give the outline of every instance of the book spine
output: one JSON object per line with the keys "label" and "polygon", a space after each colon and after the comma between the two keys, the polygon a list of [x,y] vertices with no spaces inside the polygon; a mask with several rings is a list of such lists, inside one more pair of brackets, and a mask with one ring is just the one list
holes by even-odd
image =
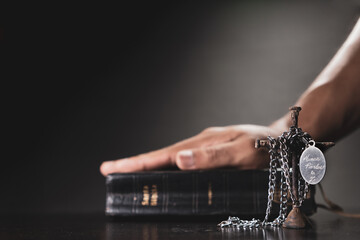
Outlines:
{"label": "book spine", "polygon": [[[141,173],[108,175],[106,184],[107,188],[106,207],[106,215],[129,215],[133,216],[140,215],[224,215],[228,214],[247,215],[255,215],[264,214],[266,209],[268,180],[268,172],[262,171],[206,171],[182,172],[177,172]],[[276,203],[273,209],[275,212],[279,209]],[[308,206],[311,210],[314,206]]]}

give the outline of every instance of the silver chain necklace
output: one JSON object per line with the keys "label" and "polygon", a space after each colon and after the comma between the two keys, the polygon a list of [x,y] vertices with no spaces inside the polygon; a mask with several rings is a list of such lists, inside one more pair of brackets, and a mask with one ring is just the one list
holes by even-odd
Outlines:
{"label": "silver chain necklace", "polygon": [[[218,224],[219,227],[227,227],[247,229],[257,228],[270,226],[273,227],[280,227],[286,219],[287,211],[288,194],[289,195],[293,205],[297,207],[300,207],[305,199],[309,189],[308,183],[304,181],[300,173],[298,173],[298,194],[297,198],[292,191],[291,176],[292,172],[289,166],[289,162],[290,148],[293,144],[297,145],[301,144],[301,151],[303,151],[308,144],[313,141],[309,135],[298,128],[294,126],[290,128],[289,132],[285,132],[276,139],[269,136],[268,138],[270,147],[269,154],[270,152],[269,176],[268,189],[268,198],[264,221],[258,219],[246,220],[242,220],[237,217],[230,217],[226,220]],[[281,170],[280,189],[280,208],[278,217],[273,220],[274,221],[269,222],[269,218],[274,198],[276,183],[276,175],[278,166]]]}

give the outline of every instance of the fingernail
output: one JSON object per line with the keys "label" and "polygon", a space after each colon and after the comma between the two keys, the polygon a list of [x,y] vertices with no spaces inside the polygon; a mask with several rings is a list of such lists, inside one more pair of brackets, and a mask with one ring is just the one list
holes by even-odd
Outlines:
{"label": "fingernail", "polygon": [[185,151],[180,151],[179,153],[179,157],[182,165],[187,168],[190,168],[194,166],[194,162],[193,153],[191,150],[183,150]]}

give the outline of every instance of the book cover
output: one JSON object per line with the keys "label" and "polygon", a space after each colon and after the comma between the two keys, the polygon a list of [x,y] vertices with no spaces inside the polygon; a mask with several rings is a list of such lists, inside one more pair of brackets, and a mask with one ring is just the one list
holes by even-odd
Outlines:
{"label": "book cover", "polygon": [[[269,174],[267,170],[200,170],[198,171],[159,171],[111,174],[106,177],[106,215],[113,216],[180,215],[263,215],[266,209],[268,197],[268,180]],[[316,210],[316,204],[314,200],[315,189],[311,185],[308,195],[303,204],[302,209],[306,215],[312,215]],[[275,216],[279,210],[278,198],[279,194],[279,188],[275,193],[275,200],[273,204],[272,212]],[[280,180],[280,172],[277,179]]]}

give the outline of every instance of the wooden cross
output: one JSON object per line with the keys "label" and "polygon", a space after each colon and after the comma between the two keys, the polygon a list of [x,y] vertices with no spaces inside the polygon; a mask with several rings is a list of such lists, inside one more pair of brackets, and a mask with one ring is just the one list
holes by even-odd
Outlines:
{"label": "wooden cross", "polygon": [[[283,224],[283,227],[290,228],[303,228],[307,226],[306,221],[302,212],[300,208],[294,205],[293,205],[291,210]],[[298,189],[297,185],[298,181],[298,173],[299,155],[294,153],[295,154],[290,154],[292,162],[292,187],[291,191],[292,191],[295,198],[295,202],[298,201]],[[299,112],[301,111],[301,107],[294,106],[289,109],[291,112],[292,127],[298,127],[298,120]],[[322,152],[334,146],[336,144],[333,142],[316,142],[315,144]],[[255,148],[262,148],[264,147],[270,149],[270,141],[267,139],[257,139],[255,143]]]}

